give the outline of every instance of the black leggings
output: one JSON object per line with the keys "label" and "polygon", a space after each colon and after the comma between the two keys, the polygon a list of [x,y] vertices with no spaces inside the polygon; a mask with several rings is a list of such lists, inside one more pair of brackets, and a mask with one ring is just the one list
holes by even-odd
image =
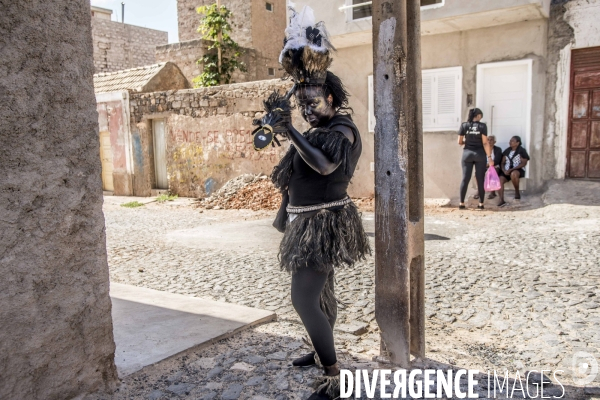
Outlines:
{"label": "black leggings", "polygon": [[334,343],[333,332],[336,317],[335,313],[328,319],[326,315],[320,307],[320,296],[329,278],[329,285],[333,285],[333,271],[329,274],[316,271],[310,268],[303,268],[292,274],[291,293],[291,298],[293,306],[299,315],[304,325],[321,362],[325,366],[329,366],[334,365],[337,361]]}
{"label": "black leggings", "polygon": [[464,204],[465,197],[472,174],[473,166],[475,166],[475,173],[478,186],[479,201],[483,203],[485,194],[484,183],[487,162],[486,161],[486,156],[484,150],[476,151],[464,149],[462,159],[462,164],[463,178],[460,187],[460,202]]}

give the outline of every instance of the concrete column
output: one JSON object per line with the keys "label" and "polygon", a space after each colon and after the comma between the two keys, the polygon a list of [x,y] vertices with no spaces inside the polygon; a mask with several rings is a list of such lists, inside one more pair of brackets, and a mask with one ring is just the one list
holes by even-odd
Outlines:
{"label": "concrete column", "polygon": [[425,351],[424,318],[424,224],[423,201],[423,163],[421,109],[420,30],[420,4],[419,0],[395,1],[373,0],[373,50],[376,129],[375,127],[375,211],[376,319],[381,330],[382,356],[388,357],[391,361],[404,367],[410,367],[410,354],[423,358]]}
{"label": "concrete column", "polygon": [[84,393],[112,390],[117,382],[111,314],[102,199],[98,122],[92,79],[93,65],[89,1],[31,0],[27,1],[2,1],[0,18],[0,172],[0,399],[69,399]]}

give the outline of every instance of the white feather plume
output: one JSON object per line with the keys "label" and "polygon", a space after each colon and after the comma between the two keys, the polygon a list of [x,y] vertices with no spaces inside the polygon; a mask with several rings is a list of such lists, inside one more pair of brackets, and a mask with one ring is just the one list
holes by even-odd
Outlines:
{"label": "white feather plume", "polygon": [[[308,46],[313,50],[317,52],[324,53],[330,50],[336,50],[330,42],[328,33],[323,22],[316,23],[313,9],[308,6],[304,6],[301,12],[296,12],[291,1],[289,8],[291,13],[290,22],[287,28],[285,29],[286,43],[280,54],[279,60],[281,64],[285,52],[291,49],[296,50]],[[316,45],[308,40],[306,34],[306,29],[310,27],[318,29],[321,36],[321,45]]]}

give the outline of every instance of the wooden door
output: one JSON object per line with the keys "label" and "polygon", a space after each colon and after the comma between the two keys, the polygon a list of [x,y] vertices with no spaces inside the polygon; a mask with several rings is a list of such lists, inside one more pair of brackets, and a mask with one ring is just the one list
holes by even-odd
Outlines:
{"label": "wooden door", "polygon": [[165,119],[154,119],[153,122],[154,158],[156,182],[156,189],[168,189],[168,183],[166,159],[166,146],[165,123]]}
{"label": "wooden door", "polygon": [[110,191],[114,191],[113,178],[113,157],[111,144],[110,137],[110,132],[105,131],[100,133],[100,153],[102,169],[102,182],[103,190]]}
{"label": "wooden door", "polygon": [[574,50],[572,54],[571,75],[571,85],[569,119],[568,150],[567,155],[567,174],[568,178],[600,179],[600,47]]}

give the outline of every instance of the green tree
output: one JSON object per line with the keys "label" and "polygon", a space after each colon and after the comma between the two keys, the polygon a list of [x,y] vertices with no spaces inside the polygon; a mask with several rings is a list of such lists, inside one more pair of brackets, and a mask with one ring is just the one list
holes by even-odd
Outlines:
{"label": "green tree", "polygon": [[243,72],[247,71],[245,64],[238,59],[242,56],[242,52],[238,44],[232,40],[230,36],[231,28],[229,21],[232,12],[224,6],[220,6],[218,0],[215,4],[202,6],[197,8],[197,12],[204,15],[200,23],[198,30],[204,39],[213,43],[208,48],[208,52],[196,62],[204,66],[202,74],[193,79],[194,87],[204,87],[230,83],[232,73],[237,69]]}

